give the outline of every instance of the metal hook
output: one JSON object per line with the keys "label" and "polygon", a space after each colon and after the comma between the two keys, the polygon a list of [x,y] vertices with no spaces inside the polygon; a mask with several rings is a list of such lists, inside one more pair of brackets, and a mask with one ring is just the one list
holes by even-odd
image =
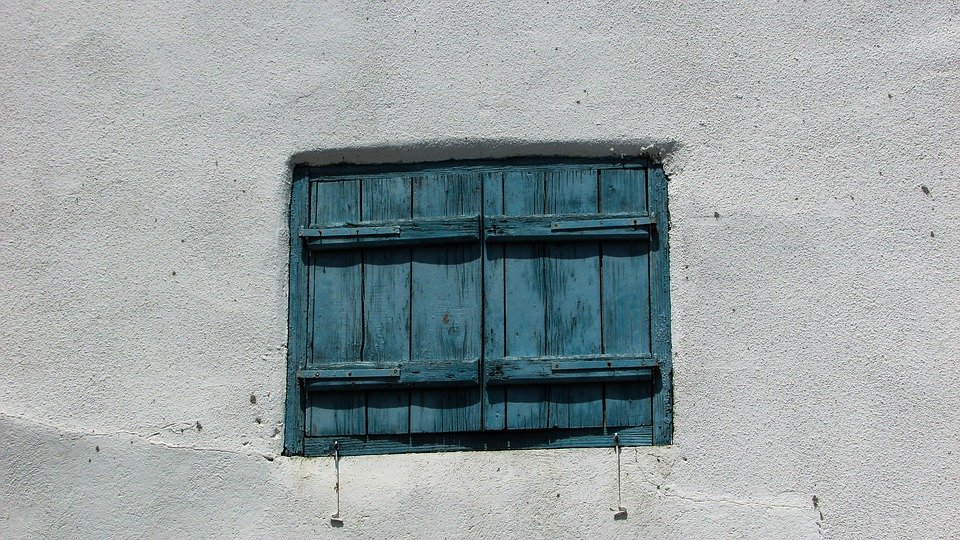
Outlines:
{"label": "metal hook", "polygon": [[339,462],[339,453],[340,445],[339,441],[335,441],[333,445],[334,453],[336,482],[335,486],[336,496],[336,512],[330,518],[331,524],[335,527],[343,527],[344,521],[340,514],[341,509],[340,506],[340,485]]}
{"label": "metal hook", "polygon": [[615,512],[614,514],[614,520],[622,520],[627,518],[627,509],[622,504],[621,464],[621,454],[619,433],[615,433],[614,436],[615,451],[617,458],[617,478],[618,500],[618,506],[610,509]]}

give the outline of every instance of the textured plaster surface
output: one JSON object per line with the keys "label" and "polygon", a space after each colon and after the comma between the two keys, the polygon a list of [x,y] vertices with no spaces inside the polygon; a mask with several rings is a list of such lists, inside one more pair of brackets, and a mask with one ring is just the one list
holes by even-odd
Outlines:
{"label": "textured plaster surface", "polygon": [[[958,2],[503,2],[234,2],[7,2],[0,10],[0,537],[635,538],[957,538],[960,534],[960,9]],[[671,447],[628,449],[623,453],[625,521],[613,521],[617,463],[611,449],[350,457],[342,462],[344,527],[330,527],[335,498],[332,461],[281,457],[286,327],[289,160],[383,162],[540,154],[652,154],[665,161],[670,180],[676,433]]]}

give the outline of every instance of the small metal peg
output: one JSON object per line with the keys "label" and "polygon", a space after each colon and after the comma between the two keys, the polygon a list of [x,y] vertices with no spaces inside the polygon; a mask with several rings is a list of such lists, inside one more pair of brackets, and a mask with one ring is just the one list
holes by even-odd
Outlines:
{"label": "small metal peg", "polygon": [[627,517],[627,509],[622,504],[621,470],[620,447],[620,440],[619,433],[615,433],[613,439],[615,447],[615,451],[617,458],[617,478],[618,500],[618,506],[610,509],[614,512],[614,520],[625,520]]}
{"label": "small metal peg", "polygon": [[335,441],[333,445],[335,465],[336,482],[335,486],[336,498],[336,512],[330,518],[331,525],[335,527],[343,527],[344,521],[340,514],[340,486],[339,463],[339,453],[340,445],[339,441]]}

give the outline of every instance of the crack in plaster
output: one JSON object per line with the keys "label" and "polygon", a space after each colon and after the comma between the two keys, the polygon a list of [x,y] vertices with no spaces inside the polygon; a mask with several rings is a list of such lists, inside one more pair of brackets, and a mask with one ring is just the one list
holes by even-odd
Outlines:
{"label": "crack in plaster", "polygon": [[[92,430],[88,432],[68,428],[33,418],[8,413],[0,410],[0,416],[53,430],[79,438],[88,437],[104,437],[129,436],[152,445],[168,449],[187,450],[235,455],[245,457],[261,457],[272,462],[277,456],[269,453],[251,452],[244,452],[228,449],[187,445],[179,445],[150,439],[161,432],[154,432],[149,435],[129,430],[100,431]],[[176,422],[162,427],[161,429],[170,427],[180,423]]]}
{"label": "crack in plaster", "polygon": [[[767,510],[780,509],[798,510],[806,517],[810,507],[798,504],[777,503],[747,498],[741,500],[724,497],[707,496],[702,494],[695,496],[684,495],[677,493],[670,493],[658,483],[641,477],[641,481],[655,488],[659,499],[675,499],[697,504],[716,504],[720,505],[727,504],[743,507],[758,508]],[[816,528],[817,534],[820,538],[824,538],[823,519],[822,513],[815,507],[815,512],[810,518]]]}
{"label": "crack in plaster", "polygon": [[743,501],[721,497],[715,497],[705,496],[695,497],[672,493],[667,493],[657,485],[658,494],[666,498],[675,498],[695,503],[709,503],[730,504],[739,506],[758,507],[768,509],[782,508],[786,509],[807,510],[806,506],[778,503],[774,503],[748,499]]}
{"label": "crack in plaster", "polygon": [[669,487],[665,489],[662,485],[648,479],[640,478],[641,481],[655,488],[659,497],[666,498],[673,498],[696,503],[711,503],[730,504],[740,506],[758,507],[769,509],[782,508],[786,509],[807,510],[807,505],[777,503],[747,498],[741,500],[724,497],[706,496],[701,494],[697,496],[692,496],[669,492]]}
{"label": "crack in plaster", "polygon": [[[721,496],[711,496],[702,494],[688,495],[677,493],[671,493],[672,487],[663,483],[658,483],[647,478],[639,477],[639,481],[649,485],[656,489],[658,499],[675,499],[696,504],[726,504],[743,507],[758,508],[769,510],[779,509],[798,510],[806,516],[811,507],[804,504],[794,504],[780,503],[754,499],[747,497],[734,498]],[[640,455],[666,461],[667,472],[660,471],[660,477],[665,482],[670,475],[673,467],[677,462],[676,455],[671,456],[656,452],[642,452],[638,447],[634,452],[634,463],[640,465]],[[814,496],[814,513],[811,517],[819,536],[823,538],[823,514],[816,504],[817,500]],[[797,496],[801,495],[793,490],[778,494],[791,494]]]}

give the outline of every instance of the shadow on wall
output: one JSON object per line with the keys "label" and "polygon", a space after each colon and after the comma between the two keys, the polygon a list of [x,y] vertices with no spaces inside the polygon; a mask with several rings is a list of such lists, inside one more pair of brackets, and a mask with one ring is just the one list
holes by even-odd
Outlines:
{"label": "shadow on wall", "polygon": [[680,145],[674,140],[640,139],[627,139],[604,141],[543,141],[533,143],[516,139],[447,139],[435,141],[423,141],[409,144],[364,146],[351,148],[321,149],[296,152],[290,158],[289,165],[306,163],[311,165],[404,163],[431,162],[450,160],[493,159],[517,157],[550,157],[554,156],[595,158],[604,157],[644,157],[659,163],[668,162]]}

